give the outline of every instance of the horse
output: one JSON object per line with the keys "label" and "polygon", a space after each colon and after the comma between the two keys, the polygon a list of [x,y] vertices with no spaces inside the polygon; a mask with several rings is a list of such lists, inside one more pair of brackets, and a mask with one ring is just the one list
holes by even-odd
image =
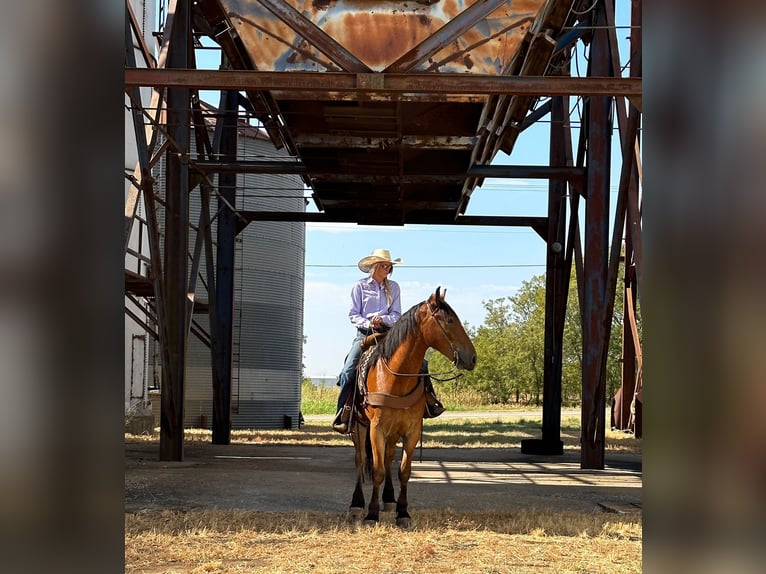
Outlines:
{"label": "horse", "polygon": [[[457,369],[472,370],[475,366],[477,357],[475,348],[456,313],[444,300],[445,293],[438,288],[427,300],[413,306],[396,322],[388,333],[372,350],[366,380],[367,391],[364,410],[369,426],[357,419],[352,422],[351,435],[355,448],[355,459],[357,478],[348,516],[350,522],[361,521],[365,503],[363,487],[365,472],[372,477],[373,489],[364,525],[373,525],[379,522],[380,506],[380,488],[385,479],[383,491],[384,511],[396,509],[396,523],[398,527],[409,528],[411,520],[408,510],[407,485],[410,477],[413,453],[421,438],[425,403],[424,381],[419,372],[427,350],[432,347],[452,361]],[[397,443],[402,439],[402,456],[399,472],[400,495],[395,501],[391,469]]]}

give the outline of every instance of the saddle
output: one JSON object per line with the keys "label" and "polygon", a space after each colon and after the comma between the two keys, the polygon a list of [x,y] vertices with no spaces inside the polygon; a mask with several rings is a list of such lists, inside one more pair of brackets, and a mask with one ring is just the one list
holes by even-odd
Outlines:
{"label": "saddle", "polygon": [[366,414],[367,392],[366,378],[370,367],[374,348],[380,339],[386,335],[383,333],[375,333],[364,338],[361,342],[362,354],[357,368],[355,389],[352,395],[352,419],[364,426],[369,426],[370,421]]}

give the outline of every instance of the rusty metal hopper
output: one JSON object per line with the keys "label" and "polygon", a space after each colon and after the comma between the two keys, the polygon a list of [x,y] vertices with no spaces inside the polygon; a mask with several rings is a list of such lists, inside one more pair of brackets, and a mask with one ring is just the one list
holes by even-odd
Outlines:
{"label": "rusty metal hopper", "polygon": [[[220,43],[235,68],[279,72],[299,72],[294,88],[247,93],[277,147],[286,146],[299,162],[318,209],[337,220],[399,224],[412,222],[449,223],[466,210],[470,193],[481,179],[468,174],[472,166],[489,164],[499,149],[510,150],[518,132],[516,125],[528,112],[532,98],[438,92],[440,78],[457,74],[500,75],[543,74],[556,44],[549,34],[559,32],[572,4],[571,0],[201,0],[197,6],[196,28],[207,29]],[[357,74],[359,84],[373,87],[380,75],[414,74],[432,77],[434,90],[426,93],[322,92],[301,89],[305,72]]]}

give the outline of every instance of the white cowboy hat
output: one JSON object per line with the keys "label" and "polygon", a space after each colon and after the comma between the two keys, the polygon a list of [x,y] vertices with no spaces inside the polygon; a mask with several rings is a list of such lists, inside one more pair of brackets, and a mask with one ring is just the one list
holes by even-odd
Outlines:
{"label": "white cowboy hat", "polygon": [[392,265],[399,264],[403,262],[402,258],[392,259],[389,250],[385,249],[375,249],[371,255],[364,257],[358,262],[358,266],[361,271],[365,273],[369,273],[372,267],[377,263],[382,262],[386,262]]}

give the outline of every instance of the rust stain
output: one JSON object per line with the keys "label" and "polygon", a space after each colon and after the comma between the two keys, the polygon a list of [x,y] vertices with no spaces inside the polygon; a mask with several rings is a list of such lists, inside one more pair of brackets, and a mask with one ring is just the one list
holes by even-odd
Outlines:
{"label": "rust stain", "polygon": [[329,9],[333,5],[335,4],[337,0],[313,0],[312,5],[317,11],[321,11]]}
{"label": "rust stain", "polygon": [[[431,5],[414,2],[393,3],[383,0],[285,0],[373,70],[381,71],[432,35],[478,0],[441,0]],[[445,46],[417,68],[422,71],[448,72],[499,73],[514,56],[523,37],[545,0],[516,0],[503,4],[475,26]],[[329,56],[321,53],[313,45],[253,0],[221,0],[257,67],[262,70],[337,70]],[[525,18],[529,22],[519,25]]]}
{"label": "rust stain", "polygon": [[425,26],[419,14],[403,14],[377,13],[373,15],[362,13],[346,13],[341,18],[326,23],[324,30],[372,69],[381,70],[431,35],[442,23],[429,18]]}

